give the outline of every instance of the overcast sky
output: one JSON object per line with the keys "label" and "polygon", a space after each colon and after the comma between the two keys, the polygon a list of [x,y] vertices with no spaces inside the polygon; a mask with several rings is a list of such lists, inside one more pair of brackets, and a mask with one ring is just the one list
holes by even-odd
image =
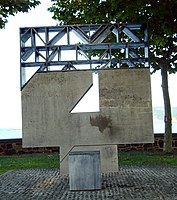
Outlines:
{"label": "overcast sky", "polygon": [[[15,17],[10,17],[5,29],[0,30],[0,59],[1,57],[0,76],[0,128],[21,128],[21,102],[20,79],[20,54],[19,31],[19,27],[40,26],[48,26],[55,25],[58,23],[52,19],[52,14],[47,11],[47,7],[51,5],[50,1],[43,0],[41,5],[31,11],[27,14],[22,13],[18,13]],[[161,78],[160,73],[156,73],[151,76],[152,82],[152,98],[153,106],[163,106],[163,101],[161,89]],[[177,79],[177,75],[170,75],[169,84],[170,94],[172,106],[177,106],[177,92],[176,87]]]}

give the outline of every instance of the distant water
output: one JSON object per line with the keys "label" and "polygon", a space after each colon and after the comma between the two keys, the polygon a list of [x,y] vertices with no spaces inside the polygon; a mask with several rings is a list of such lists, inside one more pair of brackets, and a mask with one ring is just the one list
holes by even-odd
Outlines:
{"label": "distant water", "polygon": [[22,138],[22,130],[21,129],[17,129],[5,128],[0,128],[0,139],[11,139]]}
{"label": "distant water", "polygon": [[[18,129],[2,128],[0,128],[0,139],[11,139],[22,138],[22,130]],[[161,121],[156,122],[158,121],[154,122],[154,131],[155,135],[157,133],[164,133],[164,123]],[[177,122],[176,122],[174,123],[173,123],[172,127],[172,131],[173,133],[177,133]]]}
{"label": "distant water", "polygon": [[[158,122],[154,122],[154,131],[155,135],[157,133],[164,133],[165,127],[165,125],[163,121],[156,121]],[[177,133],[177,122],[173,122],[175,123],[172,123],[172,133]]]}

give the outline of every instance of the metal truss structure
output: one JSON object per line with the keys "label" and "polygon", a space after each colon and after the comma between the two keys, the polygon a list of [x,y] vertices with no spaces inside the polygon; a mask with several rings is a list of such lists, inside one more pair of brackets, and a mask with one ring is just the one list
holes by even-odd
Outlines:
{"label": "metal truss structure", "polygon": [[69,25],[63,26],[41,27],[32,27],[20,28],[20,49],[21,71],[21,87],[23,88],[27,82],[36,72],[56,70],[77,70],[84,69],[95,70],[109,68],[134,67],[149,67],[148,42],[148,36],[146,24],[109,24],[91,25]]}

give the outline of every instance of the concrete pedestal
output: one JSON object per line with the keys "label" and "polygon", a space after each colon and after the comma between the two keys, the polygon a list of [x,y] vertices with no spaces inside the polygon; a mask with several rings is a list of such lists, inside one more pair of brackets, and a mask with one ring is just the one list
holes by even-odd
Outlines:
{"label": "concrete pedestal", "polygon": [[69,155],[69,178],[70,190],[96,190],[101,189],[101,171],[100,156],[100,152],[98,151],[78,151],[76,152],[71,152]]}
{"label": "concrete pedestal", "polygon": [[[101,172],[101,173],[105,173],[116,172],[118,171],[118,152],[117,145],[100,145],[98,146],[75,146],[71,152],[69,153],[78,151],[82,152],[93,151],[100,151]],[[67,156],[60,164],[60,173],[63,175],[68,175],[69,173],[69,164],[68,157],[70,156]],[[62,152],[67,152],[62,150],[64,149],[62,148],[60,148],[60,157],[64,157],[66,155]]]}

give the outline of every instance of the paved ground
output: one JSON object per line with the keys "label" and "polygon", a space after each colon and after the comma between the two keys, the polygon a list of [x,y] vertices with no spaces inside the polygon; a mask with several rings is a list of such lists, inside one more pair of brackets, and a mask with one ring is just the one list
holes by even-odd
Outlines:
{"label": "paved ground", "polygon": [[103,174],[102,177],[102,189],[97,191],[80,191],[74,192],[69,190],[69,183],[68,176],[63,176],[59,175],[59,170],[55,169],[23,170],[11,171],[7,173],[0,176],[0,200],[98,200],[96,199],[105,200],[135,200],[133,199],[142,200],[177,200],[177,167],[139,167],[133,166],[131,167],[122,167],[119,172],[115,173]]}

